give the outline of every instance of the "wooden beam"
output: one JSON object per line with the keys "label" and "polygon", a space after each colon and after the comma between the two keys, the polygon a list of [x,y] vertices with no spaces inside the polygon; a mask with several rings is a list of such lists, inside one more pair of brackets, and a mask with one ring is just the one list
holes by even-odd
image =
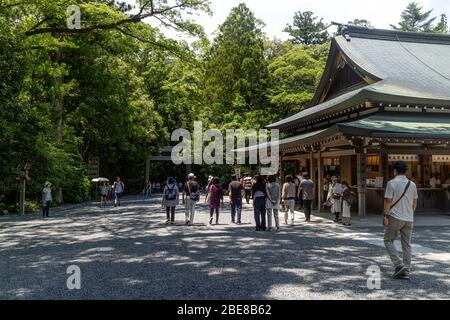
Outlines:
{"label": "wooden beam", "polygon": [[[435,155],[445,155],[450,154],[450,146],[447,148],[441,148],[437,149],[429,148],[427,150],[423,148],[405,147],[396,147],[386,146],[385,149],[388,154],[412,154]],[[380,148],[369,147],[366,151],[370,154],[380,154]]]}
{"label": "wooden beam", "polygon": [[[349,149],[345,150],[340,150],[334,151],[322,152],[321,155],[324,158],[345,156],[356,155],[356,153],[355,149]],[[305,154],[295,154],[287,156],[283,156],[283,160],[289,161],[289,160],[310,159],[311,155],[307,153],[303,153]],[[313,158],[318,159],[319,158],[319,154],[315,153]]]}

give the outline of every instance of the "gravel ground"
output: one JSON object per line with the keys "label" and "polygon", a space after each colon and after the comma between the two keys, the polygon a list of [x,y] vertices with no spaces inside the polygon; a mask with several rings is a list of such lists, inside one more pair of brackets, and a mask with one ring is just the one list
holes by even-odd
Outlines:
{"label": "gravel ground", "polygon": [[[450,262],[426,259],[418,257],[414,258],[414,275],[410,281],[390,280],[392,269],[384,248],[361,240],[343,236],[355,231],[323,221],[319,223],[305,224],[299,216],[295,226],[283,226],[280,232],[254,232],[252,208],[246,205],[241,226],[231,225],[228,205],[223,209],[219,225],[208,225],[208,211],[204,204],[200,205],[195,226],[184,227],[184,214],[180,205],[177,211],[177,223],[173,226],[164,225],[165,214],[161,208],[159,199],[145,200],[130,198],[124,201],[122,207],[101,209],[92,204],[59,213],[45,221],[38,217],[24,220],[0,221],[0,299],[257,299],[431,299],[450,298]],[[416,228],[414,239],[423,246],[449,252],[450,229],[446,227]],[[78,265],[81,270],[81,290],[68,290],[66,284],[68,276],[66,272],[69,265]],[[382,270],[381,290],[367,289],[367,267],[378,265]],[[378,228],[366,228],[363,232],[380,233]]]}

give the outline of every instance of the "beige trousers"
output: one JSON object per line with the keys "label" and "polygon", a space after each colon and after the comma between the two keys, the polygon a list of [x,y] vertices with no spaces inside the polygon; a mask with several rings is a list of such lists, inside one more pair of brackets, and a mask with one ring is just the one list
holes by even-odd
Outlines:
{"label": "beige trousers", "polygon": [[[385,246],[391,259],[393,263],[396,268],[404,266],[408,269],[410,269],[411,263],[411,242],[413,226],[412,222],[403,221],[390,216],[388,225],[385,231],[384,240]],[[400,232],[401,237],[402,255],[402,259],[400,259],[399,255],[395,247],[394,242]]]}

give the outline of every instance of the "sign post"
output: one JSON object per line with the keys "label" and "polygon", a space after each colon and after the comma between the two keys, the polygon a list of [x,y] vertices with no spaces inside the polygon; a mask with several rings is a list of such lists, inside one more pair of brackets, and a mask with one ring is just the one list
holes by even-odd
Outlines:
{"label": "sign post", "polygon": [[21,215],[25,215],[26,205],[26,182],[30,180],[29,173],[30,168],[31,170],[31,165],[27,163],[23,167],[20,165],[16,168],[21,171],[22,171],[22,174],[20,178],[21,186],[22,187],[20,200],[21,214]]}

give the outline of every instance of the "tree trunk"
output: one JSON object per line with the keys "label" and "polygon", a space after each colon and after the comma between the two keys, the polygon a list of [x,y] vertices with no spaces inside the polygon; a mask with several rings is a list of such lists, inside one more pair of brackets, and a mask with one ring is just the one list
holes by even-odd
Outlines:
{"label": "tree trunk", "polygon": [[[63,124],[64,102],[64,97],[58,93],[57,95],[53,97],[54,115],[54,130],[55,130],[54,134],[56,142],[61,145],[63,142]],[[53,62],[59,66],[61,65],[63,56],[63,51],[59,49],[53,52]],[[62,204],[64,202],[63,197],[63,190],[60,185],[57,192],[57,198],[56,200],[58,204]],[[57,87],[61,87],[64,83],[64,75],[60,75],[56,81]],[[63,40],[63,36],[57,35],[57,36],[61,42]]]}

